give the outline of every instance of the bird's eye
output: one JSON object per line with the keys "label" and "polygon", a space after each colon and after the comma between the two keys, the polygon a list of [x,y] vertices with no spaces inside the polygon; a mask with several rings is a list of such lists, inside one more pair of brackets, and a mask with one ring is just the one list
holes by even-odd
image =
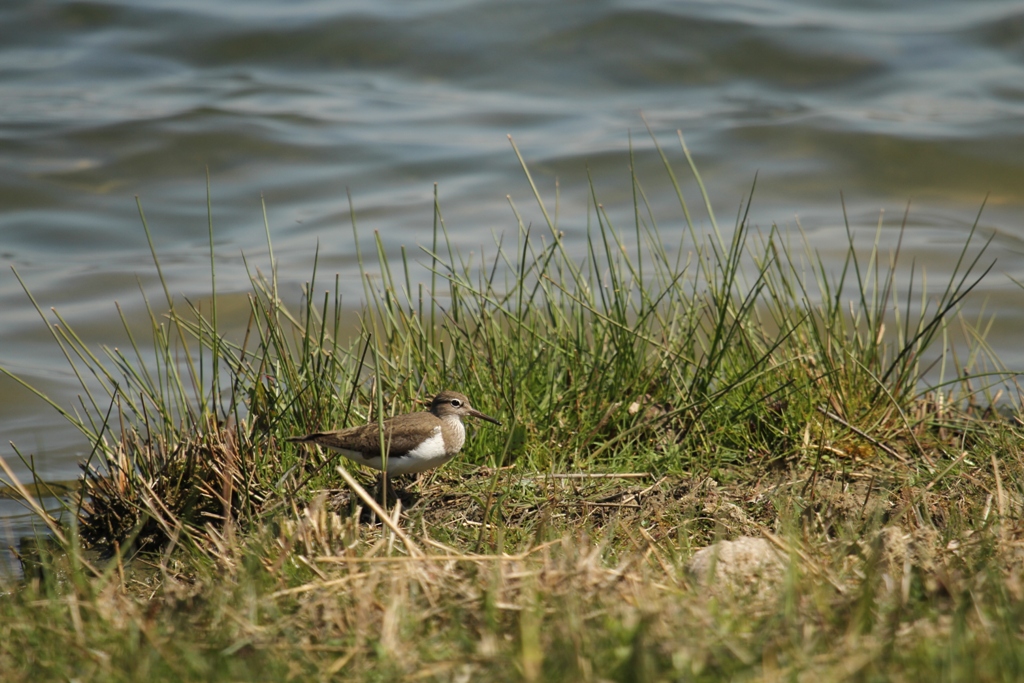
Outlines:
{"label": "bird's eye", "polygon": [[452,399],[451,401],[451,405],[456,408],[460,406],[462,402],[458,399]]}

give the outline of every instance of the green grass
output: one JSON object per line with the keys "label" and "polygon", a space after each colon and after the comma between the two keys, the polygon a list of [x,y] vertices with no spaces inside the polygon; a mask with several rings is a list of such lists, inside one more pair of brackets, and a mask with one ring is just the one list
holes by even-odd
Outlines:
{"label": "green grass", "polygon": [[[369,245],[352,220],[367,302],[354,340],[347,343],[336,276],[325,288],[316,264],[297,310],[282,301],[268,225],[268,264],[250,268],[249,323],[240,339],[221,330],[211,221],[211,296],[205,308],[163,291],[147,302],[151,326],[136,331],[121,317],[132,343],[128,349],[90,349],[61,318],[49,329],[82,383],[82,404],[73,410],[49,401],[91,444],[82,490],[50,524],[59,550],[41,552],[24,581],[9,581],[0,600],[0,666],[8,680],[277,680],[342,679],[645,680],[796,679],[1016,680],[1024,669],[1019,544],[1022,468],[1019,424],[990,409],[998,392],[1016,387],[958,308],[991,266],[972,228],[953,274],[935,291],[925,291],[915,267],[877,246],[850,243],[845,262],[827,268],[801,236],[748,225],[744,212],[728,231],[718,226],[699,175],[680,136],[681,152],[711,219],[708,231],[695,224],[667,152],[661,152],[681,205],[673,225],[657,225],[639,178],[633,177],[633,224],[617,227],[594,195],[585,253],[572,255],[523,162],[546,225],[526,226],[514,204],[511,236],[497,237],[492,253],[471,262],[452,248],[438,201],[431,243],[393,263],[376,233]],[[456,388],[506,425],[475,428],[462,457],[410,486],[384,525],[361,522],[362,487],[344,481],[333,461],[282,442],[287,435],[381,419],[445,388]],[[694,550],[742,535],[768,538],[786,563],[782,581],[752,591],[720,581],[705,584],[686,569]],[[139,207],[158,271],[157,247]]]}

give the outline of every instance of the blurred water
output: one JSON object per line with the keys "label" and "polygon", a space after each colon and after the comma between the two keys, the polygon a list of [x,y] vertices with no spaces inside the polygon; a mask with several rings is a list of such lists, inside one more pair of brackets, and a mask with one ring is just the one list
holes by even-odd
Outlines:
{"label": "blurred water", "polygon": [[[569,244],[582,251],[589,171],[603,201],[623,227],[632,216],[628,153],[631,132],[638,171],[670,240],[681,232],[677,205],[640,118],[642,112],[683,171],[674,131],[682,129],[703,173],[721,223],[728,223],[758,174],[753,215],[756,225],[801,226],[827,257],[843,252],[841,190],[854,225],[870,236],[881,209],[894,232],[908,200],[913,202],[905,245],[920,261],[940,274],[955,255],[987,194],[981,229],[993,238],[997,268],[968,308],[998,315],[989,340],[1009,366],[1023,367],[1021,291],[1005,275],[1024,281],[1024,5],[1011,1],[818,2],[791,0],[652,2],[498,2],[477,0],[240,2],[7,0],[0,7],[0,263],[15,266],[45,311],[56,306],[93,344],[122,342],[114,300],[139,313],[139,282],[154,292],[154,273],[133,197],[142,199],[172,290],[198,297],[209,291],[204,169],[210,171],[221,292],[247,289],[241,253],[266,262],[260,196],[265,196],[284,287],[296,296],[319,242],[324,272],[340,272],[347,301],[357,304],[360,294],[345,195],[349,189],[363,233],[378,229],[390,253],[429,241],[435,182],[453,240],[466,252],[493,245],[493,234],[516,231],[505,197],[511,195],[529,222],[542,224],[506,135],[513,135],[550,202],[559,181],[561,222]],[[76,398],[74,378],[9,268],[0,271],[0,361],[70,407]],[[42,475],[71,478],[86,447],[56,414],[9,379],[0,376],[0,435],[35,456]],[[686,183],[691,203],[700,203],[692,182]]]}

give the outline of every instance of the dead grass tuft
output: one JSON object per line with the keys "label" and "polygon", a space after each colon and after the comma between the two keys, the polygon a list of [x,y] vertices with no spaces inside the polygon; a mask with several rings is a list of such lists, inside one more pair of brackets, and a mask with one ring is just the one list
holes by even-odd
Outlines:
{"label": "dead grass tuft", "polygon": [[84,467],[79,502],[76,506],[81,537],[87,547],[110,548],[134,539],[134,547],[140,550],[160,549],[184,534],[202,537],[207,526],[222,527],[238,518],[243,509],[250,511],[266,501],[267,491],[237,446],[237,431],[212,425],[209,431],[172,442],[161,436],[146,438],[134,430],[128,430],[114,447],[102,450],[102,462]]}

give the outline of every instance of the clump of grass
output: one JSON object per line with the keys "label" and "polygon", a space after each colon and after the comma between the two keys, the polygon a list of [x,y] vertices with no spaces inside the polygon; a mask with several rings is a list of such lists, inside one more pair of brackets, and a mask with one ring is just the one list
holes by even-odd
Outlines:
{"label": "clump of grass", "polygon": [[[961,365],[947,344],[959,305],[989,270],[972,232],[939,295],[898,291],[899,248],[882,268],[877,238],[866,259],[852,241],[843,266],[832,272],[805,244],[799,252],[773,227],[759,232],[742,215],[730,231],[721,231],[682,137],[682,154],[704,199],[711,230],[701,237],[666,153],[659,149],[679,197],[680,215],[673,226],[658,225],[635,175],[633,225],[620,230],[594,195],[585,252],[572,254],[523,162],[545,224],[539,231],[527,226],[513,203],[515,246],[497,236],[493,255],[476,266],[452,248],[438,201],[422,285],[413,276],[413,256],[392,263],[378,235],[365,262],[352,218],[367,302],[355,341],[342,342],[339,282],[320,294],[316,264],[297,312],[282,301],[268,226],[268,276],[250,269],[249,324],[239,340],[220,329],[211,220],[211,303],[205,308],[164,291],[144,336],[123,320],[132,349],[91,351],[58,315],[53,337],[82,382],[82,411],[59,409],[93,446],[79,497],[67,503],[66,525],[44,514],[68,552],[70,567],[44,558],[25,586],[0,603],[7,631],[0,654],[4,670],[49,676],[72,661],[81,678],[266,678],[376,675],[383,679],[485,675],[497,680],[709,678],[788,672],[960,671],[958,662],[935,662],[923,638],[939,635],[974,655],[1005,651],[1011,640],[986,615],[1020,616],[1012,598],[1020,583],[1001,564],[1013,556],[1021,491],[1007,485],[1021,470],[1016,428],[975,410],[993,397],[982,384],[1005,380],[995,360],[972,348]],[[371,505],[361,487],[330,458],[311,456],[281,442],[285,435],[379,419],[443,388],[459,388],[510,426],[474,434],[464,458],[420,482],[419,496],[377,513],[382,527],[360,525],[353,508]],[[692,549],[739,534],[771,537],[789,560],[789,577],[767,602],[749,604],[712,589],[695,590],[685,568]],[[56,637],[41,639],[29,608],[44,599]],[[81,543],[113,549],[111,559],[85,559]],[[1006,655],[984,672],[990,678],[1015,669]],[[965,609],[976,581],[985,584],[977,612]],[[934,363],[952,366],[928,385]],[[150,551],[126,563],[131,550]]]}
{"label": "clump of grass", "polygon": [[[678,251],[670,255],[636,177],[632,244],[617,230],[595,195],[593,223],[582,259],[571,256],[524,163],[523,168],[547,224],[547,236],[538,240],[519,218],[514,252],[499,241],[488,266],[477,269],[452,250],[438,202],[429,259],[430,289],[414,288],[405,251],[397,279],[379,236],[375,234],[376,278],[359,256],[368,304],[362,320],[362,339],[344,348],[339,341],[340,299],[337,285],[317,303],[316,262],[301,314],[293,314],[280,299],[269,227],[267,233],[271,276],[251,275],[250,322],[241,343],[227,340],[219,329],[212,219],[210,223],[212,305],[207,310],[173,297],[166,285],[145,215],[139,210],[163,287],[165,310],[159,315],[147,299],[154,348],[144,353],[124,317],[133,357],[105,348],[106,361],[94,354],[59,316],[53,335],[83,384],[83,414],[64,413],[93,445],[98,462],[85,465],[85,502],[75,508],[86,541],[123,543],[131,532],[160,545],[186,528],[194,534],[209,523],[250,522],[272,504],[331,480],[331,470],[278,443],[282,435],[369,419],[444,387],[460,387],[479,403],[508,413],[512,427],[502,444],[494,432],[477,437],[497,466],[521,460],[531,469],[623,468],[672,472],[709,469],[755,457],[764,462],[806,460],[809,437],[834,456],[878,450],[901,461],[925,453],[919,438],[933,415],[910,416],[924,376],[921,359],[985,271],[976,273],[984,247],[969,258],[970,236],[943,292],[933,303],[924,292],[915,317],[894,290],[898,249],[883,276],[876,245],[864,265],[851,239],[847,260],[835,276],[816,260],[810,284],[775,229],[753,235],[744,214],[728,237],[721,232],[704,193],[712,233],[701,239],[677,183],[684,228]],[[953,385],[940,389],[946,405],[958,405],[972,396],[957,372]],[[896,336],[884,334],[887,315],[895,317]],[[844,296],[852,284],[854,308],[847,314]],[[703,193],[699,175],[684,145],[683,152]],[[660,148],[673,183],[676,175]]]}

